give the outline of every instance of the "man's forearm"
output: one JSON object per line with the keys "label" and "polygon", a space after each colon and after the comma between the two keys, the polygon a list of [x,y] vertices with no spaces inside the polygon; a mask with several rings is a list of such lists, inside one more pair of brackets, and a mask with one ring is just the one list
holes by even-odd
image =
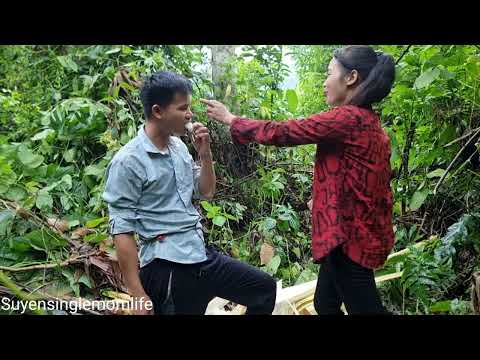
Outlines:
{"label": "man's forearm", "polygon": [[132,234],[121,234],[113,236],[120,268],[126,285],[130,294],[131,295],[136,297],[145,296],[146,294],[140,280],[139,275],[138,253],[137,252],[136,242]]}
{"label": "man's forearm", "polygon": [[199,183],[199,191],[204,197],[208,199],[212,199],[215,192],[216,182],[216,178],[213,163],[212,154],[210,150],[199,154],[200,159],[201,163],[201,167]]}

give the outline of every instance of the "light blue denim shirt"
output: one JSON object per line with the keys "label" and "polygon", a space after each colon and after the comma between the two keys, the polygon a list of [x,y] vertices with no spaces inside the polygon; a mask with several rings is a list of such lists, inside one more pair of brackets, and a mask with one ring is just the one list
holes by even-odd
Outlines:
{"label": "light blue denim shirt", "polygon": [[110,231],[111,235],[133,232],[139,234],[139,252],[140,266],[143,267],[156,258],[164,259],[179,263],[196,263],[207,260],[202,227],[199,214],[192,204],[192,197],[201,198],[198,188],[199,184],[200,168],[194,162],[186,146],[179,138],[171,136],[168,146],[168,150],[160,151],[147,136],[142,125],[139,130],[138,135],[119,150],[115,155],[107,168],[105,190],[102,198],[108,203]]}

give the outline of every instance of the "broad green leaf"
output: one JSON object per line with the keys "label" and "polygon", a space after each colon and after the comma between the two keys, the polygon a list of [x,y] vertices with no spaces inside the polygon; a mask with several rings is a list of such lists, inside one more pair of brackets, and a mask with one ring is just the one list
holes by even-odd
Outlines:
{"label": "broad green leaf", "polygon": [[30,181],[25,184],[26,189],[30,192],[32,193],[36,193],[38,191],[38,187],[39,183],[35,181]]}
{"label": "broad green leaf", "polygon": [[31,246],[29,240],[22,236],[21,236],[13,238],[9,238],[9,245],[10,249],[14,252],[23,253],[28,251],[31,250]]}
{"label": "broad green leaf", "polygon": [[84,174],[87,175],[92,175],[98,177],[103,176],[105,171],[105,168],[97,165],[90,165],[85,168],[85,170]]}
{"label": "broad green leaf", "polygon": [[68,211],[69,210],[71,209],[72,205],[71,200],[65,195],[61,195],[60,200],[63,208]]}
{"label": "broad green leaf", "polygon": [[101,217],[103,218],[99,218],[92,220],[88,221],[85,226],[88,228],[94,228],[101,224],[106,222],[108,219],[108,217]]}
{"label": "broad green leaf", "polygon": [[292,250],[297,257],[297,258],[301,258],[301,253],[299,248],[297,247],[293,248]]}
{"label": "broad green leaf", "polygon": [[15,212],[11,210],[4,210],[0,212],[0,237],[8,234],[10,230],[13,220],[15,216]]}
{"label": "broad green leaf", "polygon": [[298,285],[307,282],[311,281],[317,278],[318,274],[310,269],[308,268],[302,271],[295,283],[295,285]]}
{"label": "broad green leaf", "polygon": [[457,73],[448,71],[449,70],[442,69],[441,74],[442,77],[447,80],[450,80],[455,78]]}
{"label": "broad green leaf", "polygon": [[400,84],[396,86],[395,86],[392,92],[395,95],[400,96],[406,98],[410,98],[414,96],[414,90],[411,88],[401,84]]}
{"label": "broad green leaf", "polygon": [[9,188],[5,195],[7,198],[12,200],[18,202],[22,200],[27,196],[27,192],[24,189],[17,186],[14,186]]}
{"label": "broad green leaf", "polygon": [[428,45],[421,51],[420,56],[420,60],[423,62],[430,60],[431,62],[432,57],[433,57],[441,50],[436,46],[432,45]]}
{"label": "broad green leaf", "polygon": [[62,66],[63,67],[74,72],[78,72],[78,65],[74,62],[70,56],[57,56],[57,58],[59,62]]}
{"label": "broad green leaf", "polygon": [[434,68],[428,70],[423,73],[415,80],[414,87],[418,89],[424,88],[425,87],[429,85],[435,80],[438,78],[441,72],[438,68]]}
{"label": "broad green leaf", "polygon": [[212,221],[213,223],[214,224],[220,227],[223,226],[226,221],[226,218],[224,216],[218,215],[214,217]]}
{"label": "broad green leaf", "polygon": [[80,292],[78,281],[75,280],[75,276],[73,272],[71,270],[63,269],[62,270],[62,275],[66,277],[69,283],[70,288],[72,289],[77,297],[79,297],[79,290]]}
{"label": "broad green leaf", "polygon": [[72,228],[79,225],[80,223],[80,221],[78,220],[72,220],[71,222],[70,220],[68,224],[70,228]]}
{"label": "broad green leaf", "polygon": [[123,49],[119,48],[114,48],[104,53],[106,54],[107,55],[108,55],[120,52]]}
{"label": "broad green leaf", "polygon": [[61,180],[63,183],[67,185],[67,190],[70,190],[72,187],[72,180],[71,175],[67,174],[63,176]]}
{"label": "broad green leaf", "polygon": [[442,177],[444,175],[445,171],[444,169],[439,168],[427,174],[427,178]]}
{"label": "broad green leaf", "polygon": [[228,219],[233,220],[237,220],[237,218],[229,214],[225,213],[223,213],[223,216],[227,218]]}
{"label": "broad green leaf", "polygon": [[84,238],[84,240],[90,243],[97,244],[107,239],[108,237],[108,235],[107,234],[97,233],[91,233],[93,234],[86,235]]}
{"label": "broad green leaf", "polygon": [[295,90],[291,89],[289,89],[286,91],[286,95],[288,104],[289,111],[293,113],[296,109],[298,104],[298,98],[296,93]]}
{"label": "broad green leaf", "polygon": [[12,169],[10,165],[7,161],[6,159],[1,156],[0,157],[0,183],[7,184],[12,184],[15,180],[15,174]]}
{"label": "broad green leaf", "polygon": [[274,275],[276,274],[280,265],[281,261],[281,259],[279,255],[275,255],[266,266],[265,269],[266,272],[273,276]]}
{"label": "broad green leaf", "polygon": [[282,231],[286,231],[285,232],[289,230],[289,225],[288,221],[281,221],[279,222],[278,223],[278,229]]}
{"label": "broad green leaf", "polygon": [[48,251],[58,248],[63,247],[67,245],[67,241],[60,236],[49,231],[41,230],[34,230],[23,237],[28,240],[28,242],[32,248],[39,250]]}
{"label": "broad green leaf", "polygon": [[74,159],[75,157],[75,149],[70,149],[65,152],[64,152],[63,156],[66,162],[71,163],[75,161]]}
{"label": "broad green leaf", "polygon": [[87,287],[91,289],[92,287],[92,285],[90,279],[86,274],[81,274],[83,275],[79,278],[78,283],[82,283],[87,286]]}
{"label": "broad green leaf", "polygon": [[445,300],[447,301],[441,301],[437,302],[430,306],[430,311],[434,313],[442,312],[444,313],[448,313],[450,310],[451,305],[451,301],[449,300]]}
{"label": "broad green leaf", "polygon": [[30,168],[36,168],[41,165],[44,159],[43,156],[34,154],[34,153],[25,146],[23,145],[19,147],[18,156],[20,161],[25,165]]}
{"label": "broad green leaf", "polygon": [[211,211],[213,207],[212,206],[208,201],[201,201],[200,203],[203,208],[208,212],[210,212]]}
{"label": "broad green leaf", "polygon": [[413,195],[410,201],[410,205],[409,206],[411,210],[417,210],[422,206],[426,199],[429,193],[429,189],[425,189],[417,191],[416,191]]}
{"label": "broad green leaf", "polygon": [[55,133],[55,131],[51,129],[46,129],[38,133],[32,137],[32,141],[42,140],[48,137],[50,134]]}
{"label": "broad green leaf", "polygon": [[265,232],[267,232],[275,228],[277,224],[276,220],[272,218],[268,217],[261,223],[261,229]]}
{"label": "broad green leaf", "polygon": [[51,196],[48,192],[43,189],[37,193],[36,204],[37,208],[41,210],[51,210],[53,205],[53,200]]}

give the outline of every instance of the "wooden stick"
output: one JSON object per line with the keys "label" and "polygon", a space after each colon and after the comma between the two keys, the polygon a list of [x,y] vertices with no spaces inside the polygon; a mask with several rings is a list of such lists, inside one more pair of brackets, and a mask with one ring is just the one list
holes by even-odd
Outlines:
{"label": "wooden stick", "polygon": [[444,148],[448,147],[461,140],[468,137],[470,135],[474,132],[479,130],[480,128],[480,127],[479,127],[472,130],[466,134],[458,138],[443,146]]}
{"label": "wooden stick", "polygon": [[73,263],[80,262],[82,262],[80,260],[92,255],[95,253],[91,253],[91,254],[82,255],[75,257],[73,257],[67,260],[60,263],[56,263],[42,264],[23,267],[14,267],[0,266],[0,270],[11,272],[15,272],[35,270],[42,269],[48,269],[67,266]]}

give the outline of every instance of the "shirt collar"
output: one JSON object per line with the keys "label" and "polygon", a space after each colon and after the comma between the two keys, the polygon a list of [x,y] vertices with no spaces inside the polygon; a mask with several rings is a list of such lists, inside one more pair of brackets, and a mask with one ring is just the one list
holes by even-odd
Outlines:
{"label": "shirt collar", "polygon": [[144,124],[139,128],[138,133],[138,135],[145,150],[146,151],[150,153],[158,153],[164,155],[168,155],[169,153],[168,149],[161,150],[155,145],[152,142],[145,132],[144,128]]}

